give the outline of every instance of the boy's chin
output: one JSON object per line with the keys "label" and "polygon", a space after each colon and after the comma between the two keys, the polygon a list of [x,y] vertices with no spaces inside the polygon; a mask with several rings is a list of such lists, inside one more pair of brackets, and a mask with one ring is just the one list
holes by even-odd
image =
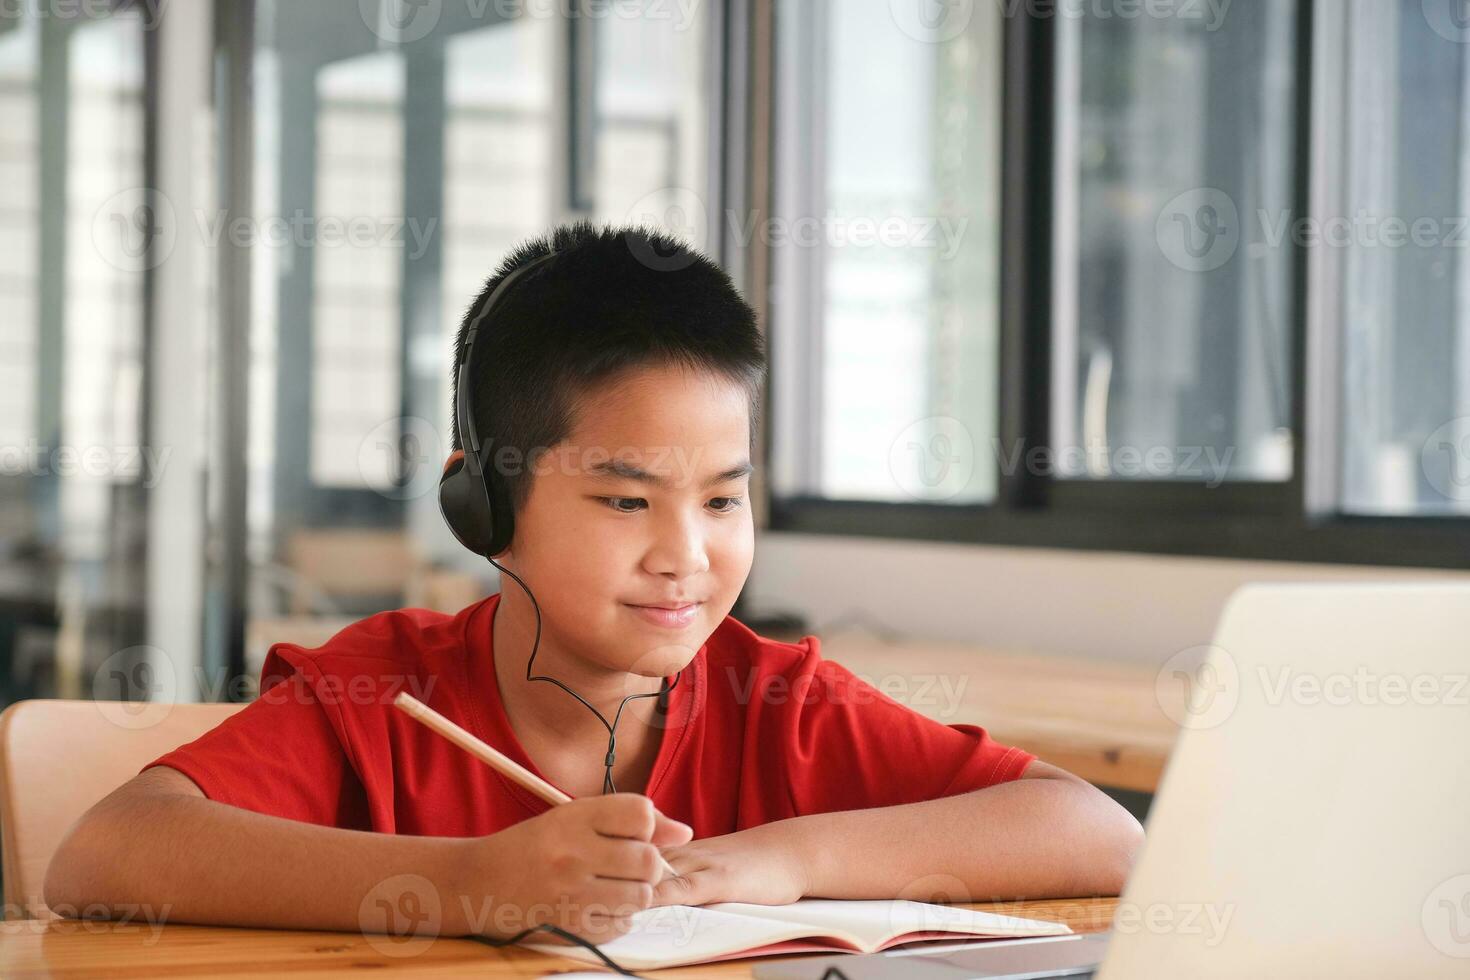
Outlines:
{"label": "boy's chin", "polygon": [[634,653],[631,657],[621,658],[621,669],[632,676],[654,679],[671,676],[688,666],[700,647],[686,645],[693,640],[692,636],[687,642],[672,641]]}

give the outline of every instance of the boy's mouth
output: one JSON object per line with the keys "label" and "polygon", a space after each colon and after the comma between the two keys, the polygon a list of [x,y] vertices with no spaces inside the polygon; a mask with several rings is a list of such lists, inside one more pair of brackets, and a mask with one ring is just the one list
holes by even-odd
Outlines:
{"label": "boy's mouth", "polygon": [[682,628],[691,624],[698,614],[702,603],[697,601],[693,602],[646,605],[624,603],[622,604],[649,623],[666,628]]}

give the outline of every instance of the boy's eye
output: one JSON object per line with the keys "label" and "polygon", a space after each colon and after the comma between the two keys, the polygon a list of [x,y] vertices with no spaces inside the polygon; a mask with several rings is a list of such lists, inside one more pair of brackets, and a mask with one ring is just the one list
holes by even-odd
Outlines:
{"label": "boy's eye", "polygon": [[738,509],[742,504],[742,499],[739,497],[717,497],[710,501],[717,513],[729,513]]}
{"label": "boy's eye", "polygon": [[[649,506],[644,498],[614,497],[597,497],[599,501],[616,512],[632,514]],[[742,506],[742,497],[714,497],[709,502],[714,512],[723,514],[730,513]]]}

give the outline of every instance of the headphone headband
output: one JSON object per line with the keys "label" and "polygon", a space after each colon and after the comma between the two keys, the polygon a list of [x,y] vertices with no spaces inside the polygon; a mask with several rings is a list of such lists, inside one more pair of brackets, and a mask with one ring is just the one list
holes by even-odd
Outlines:
{"label": "headphone headband", "polygon": [[472,380],[474,376],[475,352],[479,329],[493,310],[502,303],[510,287],[526,273],[554,257],[556,253],[551,251],[512,271],[496,286],[466,330],[456,360],[456,417],[461,447],[450,459],[440,480],[439,495],[441,513],[456,538],[469,550],[488,558],[505,550],[513,533],[513,516],[512,506],[502,480],[484,464],[483,451],[473,412]]}
{"label": "headphone headband", "polygon": [[554,250],[509,273],[497,286],[483,305],[479,314],[468,327],[457,361],[457,417],[461,446],[468,458],[473,456],[478,467],[479,462],[480,442],[473,415],[469,379],[473,376],[474,346],[480,326],[508,291],[510,286],[523,275],[555,256]]}

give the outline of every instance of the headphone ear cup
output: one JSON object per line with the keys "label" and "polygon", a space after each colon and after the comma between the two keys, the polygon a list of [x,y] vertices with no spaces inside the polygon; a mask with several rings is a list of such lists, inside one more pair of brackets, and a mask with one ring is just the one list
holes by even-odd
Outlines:
{"label": "headphone ear cup", "polygon": [[489,529],[487,536],[487,557],[498,556],[510,546],[514,532],[514,511],[505,479],[492,468],[485,473],[484,490],[481,499],[483,504],[487,499],[490,505],[485,508],[485,527]]}
{"label": "headphone ear cup", "polygon": [[449,458],[439,483],[439,500],[441,513],[447,525],[458,541],[469,550],[484,557],[490,557],[500,552],[504,547],[496,549],[494,516],[486,499],[485,489],[469,470],[462,450],[456,450]]}

